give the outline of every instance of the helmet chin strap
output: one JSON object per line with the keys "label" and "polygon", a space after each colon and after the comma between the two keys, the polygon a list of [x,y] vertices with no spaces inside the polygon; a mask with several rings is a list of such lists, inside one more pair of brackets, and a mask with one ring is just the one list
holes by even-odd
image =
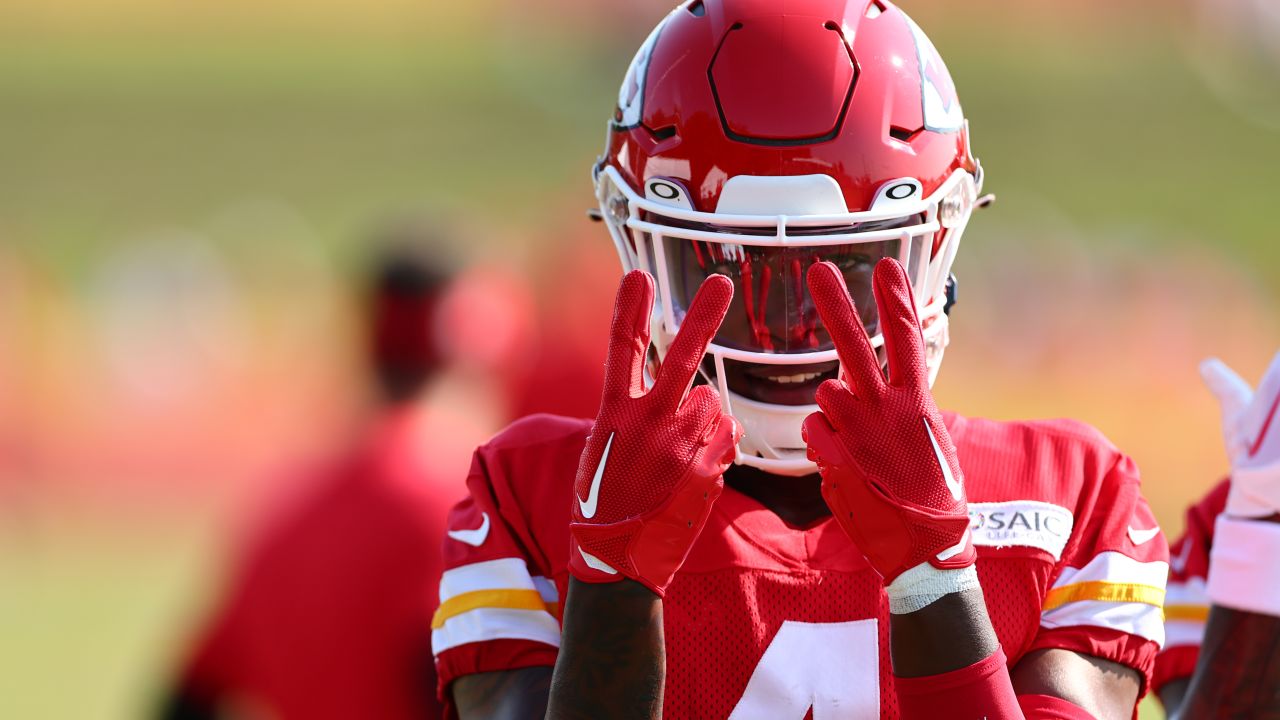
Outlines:
{"label": "helmet chin strap", "polygon": [[779,476],[798,477],[816,473],[818,469],[806,456],[805,444],[800,431],[803,421],[807,416],[819,410],[818,405],[785,406],[756,402],[728,390],[727,397],[734,417],[743,425],[745,432],[734,463],[754,467]]}
{"label": "helmet chin strap", "polygon": [[807,459],[805,445],[801,433],[802,423],[807,416],[820,409],[816,404],[794,406],[765,403],[749,399],[729,389],[723,355],[713,349],[711,353],[715,366],[715,377],[708,377],[704,371],[704,378],[717,385],[724,410],[740,422],[745,430],[734,464],[754,467],[779,476],[800,477],[817,473],[817,466]]}

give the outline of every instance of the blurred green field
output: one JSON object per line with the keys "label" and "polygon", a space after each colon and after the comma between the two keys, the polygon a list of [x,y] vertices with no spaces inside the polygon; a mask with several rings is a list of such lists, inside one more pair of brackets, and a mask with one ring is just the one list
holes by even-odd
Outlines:
{"label": "blurred green field", "polygon": [[[67,390],[44,374],[47,357],[89,344],[85,319],[58,330],[50,318],[89,314],[96,273],[116,254],[161,232],[180,230],[203,237],[249,291],[252,313],[287,318],[283,290],[255,268],[313,261],[338,267],[357,254],[361,237],[391,214],[424,211],[457,220],[483,239],[462,254],[532,257],[555,252],[557,234],[583,231],[580,210],[591,202],[586,169],[599,149],[620,74],[648,28],[585,15],[568,27],[523,13],[504,21],[498,4],[486,4],[471,18],[440,20],[419,12],[400,25],[394,12],[347,33],[339,23],[252,29],[252,15],[216,28],[11,25],[0,33],[0,85],[5,130],[0,135],[0,255],[40,282],[14,324],[0,329],[0,358],[47,381],[33,391],[22,376],[0,380],[0,394],[36,407]],[[1280,254],[1271,217],[1280,137],[1233,114],[1209,92],[1190,67],[1180,13],[1126,25],[1127,8],[1107,8],[1115,17],[1106,26],[1070,9],[1002,9],[1001,19],[936,2],[909,8],[934,37],[955,74],[998,207],[976,221],[960,260],[968,316],[957,319],[957,345],[938,391],[946,404],[989,416],[1075,414],[1097,423],[1147,468],[1148,492],[1162,522],[1177,532],[1180,507],[1210,484],[1221,467],[1212,407],[1195,386],[1194,360],[1217,351],[1252,372],[1262,369],[1277,337],[1274,304]],[[82,500],[66,502],[39,466],[0,467],[25,504],[0,522],[0,718],[141,718],[216,580],[231,512],[195,490],[186,504],[101,509]],[[1003,319],[1016,292],[1070,280],[1069,288],[1104,287],[1103,295],[1041,299],[1048,334],[1077,332],[1076,354],[1036,355],[1021,365],[991,355],[1021,332]],[[1173,346],[1160,345],[1161,291],[1191,310]],[[233,218],[277,208],[292,224],[243,231]],[[1150,294],[1139,296],[1106,282],[1144,277]],[[22,405],[8,410],[9,430],[25,422]],[[1213,307],[1227,297],[1235,322]]]}
{"label": "blurred green field", "polygon": [[86,527],[82,520],[73,524],[42,518],[38,523],[6,528],[0,550],[0,631],[6,639],[0,654],[0,716],[11,718],[144,718],[170,665],[175,659],[177,633],[193,620],[192,609],[204,605],[199,595],[210,586],[214,542],[208,527],[202,534],[184,526],[152,528],[145,533],[114,527]]}
{"label": "blurred green field", "polygon": [[[349,242],[389,208],[424,208],[476,213],[501,228],[548,222],[547,202],[567,196],[589,201],[585,165],[598,153],[619,73],[646,28],[638,26],[610,35],[575,33],[554,26],[486,25],[482,36],[412,26],[401,33],[309,34],[109,33],[35,36],[6,33],[0,55],[0,91],[7,100],[1,211],[6,236],[71,265],[149,226],[198,223],[236,203],[265,198],[296,206],[331,242]],[[1277,252],[1260,225],[1280,151],[1273,132],[1244,122],[1216,101],[1191,70],[1176,17],[1148,22],[1142,35],[1116,21],[1104,26],[1067,16],[1051,28],[966,21],[954,11],[930,4],[916,12],[950,59],[992,187],[1015,206],[1027,195],[1050,198],[1078,225],[1084,238],[1113,226],[1141,225],[1153,251],[1175,243],[1197,243],[1228,252],[1245,265],[1271,272]]]}

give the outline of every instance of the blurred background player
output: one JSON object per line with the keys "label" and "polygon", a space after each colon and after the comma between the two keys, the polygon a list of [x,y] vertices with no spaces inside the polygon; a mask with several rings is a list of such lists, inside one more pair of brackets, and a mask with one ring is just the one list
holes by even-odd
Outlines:
{"label": "blurred background player", "polygon": [[526,342],[512,345],[519,348],[505,365],[495,368],[506,380],[509,417],[514,418],[537,413],[547,413],[572,417],[588,417],[597,411],[603,383],[599,370],[605,361],[605,338],[601,328],[607,328],[611,310],[610,299],[617,285],[613,273],[600,273],[599,268],[614,262],[615,254],[607,244],[600,243],[596,228],[588,227],[570,232],[564,232],[557,243],[549,246],[545,255],[538,258],[533,280],[542,286],[536,289],[539,298],[536,330]]}
{"label": "blurred background player", "polygon": [[1232,473],[1186,512],[1184,534],[1171,545],[1169,582],[1165,608],[1167,642],[1157,658],[1153,686],[1170,717],[1187,718],[1228,717],[1272,717],[1280,712],[1280,561],[1280,423],[1275,422],[1280,403],[1280,357],[1278,353],[1256,391],[1220,360],[1211,359],[1201,365],[1201,376],[1220,404],[1223,435]]}
{"label": "blurred background player", "polygon": [[479,434],[468,420],[424,402],[424,395],[444,364],[439,325],[451,273],[434,246],[411,228],[392,230],[364,282],[365,341],[375,406],[346,454],[320,466],[300,470],[307,478],[302,491],[273,505],[232,574],[232,579],[164,706],[161,717],[171,720],[230,716],[309,720],[367,717],[391,720],[439,716],[430,648],[430,623],[435,604],[446,504],[440,499],[455,494],[466,454],[455,452]]}

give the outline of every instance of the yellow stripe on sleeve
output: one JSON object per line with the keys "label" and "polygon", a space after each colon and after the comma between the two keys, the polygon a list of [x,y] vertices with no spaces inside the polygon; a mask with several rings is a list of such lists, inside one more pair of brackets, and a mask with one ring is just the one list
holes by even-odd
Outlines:
{"label": "yellow stripe on sleeve", "polygon": [[1206,622],[1209,614],[1209,607],[1201,605],[1165,605],[1164,610],[1166,620],[1171,621]]}
{"label": "yellow stripe on sleeve", "polygon": [[1045,613],[1070,603],[1084,601],[1094,601],[1124,603],[1137,603],[1149,605],[1159,608],[1163,606],[1166,591],[1162,588],[1147,585],[1101,581],[1090,581],[1062,586],[1051,590],[1046,597],[1042,609]]}
{"label": "yellow stripe on sleeve", "polygon": [[499,590],[482,590],[464,593],[451,598],[440,605],[432,619],[432,629],[439,629],[451,618],[473,610],[490,608],[498,609],[537,610],[549,612],[554,616],[557,603],[546,603],[537,590],[497,589]]}

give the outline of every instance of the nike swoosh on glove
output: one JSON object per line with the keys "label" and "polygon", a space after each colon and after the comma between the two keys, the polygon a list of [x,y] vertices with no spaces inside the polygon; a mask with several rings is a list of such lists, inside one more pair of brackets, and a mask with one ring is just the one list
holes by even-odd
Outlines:
{"label": "nike swoosh on glove", "polygon": [[888,379],[881,371],[880,362],[864,330],[840,272],[830,263],[815,263],[808,272],[809,291],[841,358],[843,378],[822,383],[816,395],[821,411],[808,416],[803,426],[809,456],[823,474],[822,494],[837,521],[889,585],[901,574],[926,562],[938,569],[957,569],[971,566],[977,557],[968,530],[970,524],[962,474],[955,449],[929,389],[923,339],[909,280],[900,263],[888,258],[876,266],[873,285],[888,362]]}
{"label": "nike swoosh on glove", "polygon": [[661,596],[686,558],[723,488],[722,475],[734,458],[741,431],[732,417],[723,413],[718,393],[707,385],[689,389],[708,346],[724,318],[733,295],[731,280],[718,274],[708,278],[697,293],[651,387],[646,393],[643,373],[650,340],[650,323],[654,297],[654,278],[641,271],[633,271],[622,280],[615,306],[601,407],[584,450],[575,482],[569,569],[579,580],[598,583],[634,579]]}
{"label": "nike swoosh on glove", "polygon": [[1243,518],[1269,517],[1280,511],[1280,418],[1276,417],[1280,412],[1280,354],[1276,354],[1256,392],[1228,366],[1216,358],[1205,361],[1200,368],[1202,377],[1219,402],[1221,411],[1223,436],[1232,467],[1231,486],[1225,511],[1227,515]]}

